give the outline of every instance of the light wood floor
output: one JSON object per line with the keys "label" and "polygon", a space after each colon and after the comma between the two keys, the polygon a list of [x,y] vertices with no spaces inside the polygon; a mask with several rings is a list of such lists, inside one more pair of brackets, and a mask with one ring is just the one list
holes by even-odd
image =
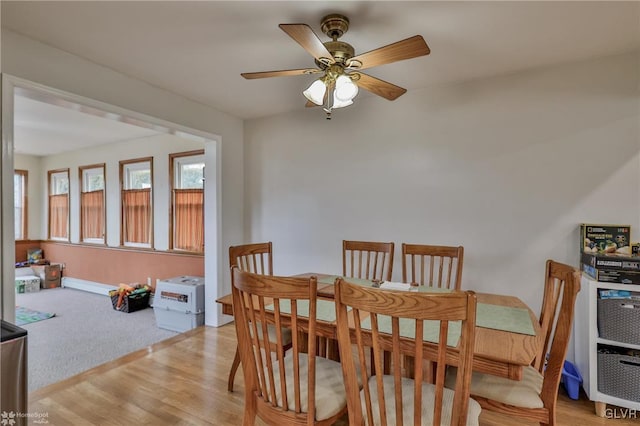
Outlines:
{"label": "light wood floor", "polygon": [[[103,365],[61,382],[40,389],[30,394],[29,413],[41,415],[51,425],[199,425],[234,426],[240,424],[243,413],[243,382],[241,368],[236,378],[236,389],[234,393],[227,392],[227,376],[236,345],[235,331],[232,324],[219,328],[201,327]],[[570,400],[561,388],[558,416],[559,425],[572,426],[609,425],[621,426],[640,425],[640,420],[606,419],[595,416],[592,404],[583,395],[579,401]],[[484,411],[480,418],[480,426],[536,425]],[[348,424],[345,418],[339,425]],[[621,417],[623,412],[619,411],[617,417]]]}

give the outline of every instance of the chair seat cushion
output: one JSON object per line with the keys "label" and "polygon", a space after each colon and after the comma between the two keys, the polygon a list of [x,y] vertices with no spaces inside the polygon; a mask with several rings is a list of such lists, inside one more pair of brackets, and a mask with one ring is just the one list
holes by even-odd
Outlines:
{"label": "chair seat cushion", "polygon": [[[315,357],[316,367],[315,406],[316,412],[314,418],[318,421],[329,418],[337,414],[346,407],[346,393],[343,381],[342,369],[340,363],[321,357]],[[307,380],[308,362],[308,354],[300,354],[299,361],[301,396],[301,412],[308,413],[308,384]],[[295,411],[293,363],[293,356],[290,351],[284,358],[286,379],[286,391],[289,410]],[[274,377],[277,399],[277,406],[283,407],[280,386],[279,368],[276,360],[274,364]]]}
{"label": "chair seat cushion", "polygon": [[[283,327],[281,329],[283,345],[284,346],[290,345],[292,341],[291,329]],[[276,343],[277,339],[276,332],[276,327],[272,324],[267,324],[267,333],[269,342]],[[262,339],[262,328],[260,325],[257,327],[259,339]],[[250,327],[250,332],[253,336],[253,329],[254,328]]]}
{"label": "chair seat cushion", "polygon": [[[283,327],[281,329],[282,335],[283,345],[286,346],[292,343],[291,329]],[[275,343],[277,339],[276,338],[276,330],[274,325],[268,323],[268,333],[269,341]]]}
{"label": "chair seat cushion", "polygon": [[[528,366],[523,369],[523,379],[519,381],[487,374],[473,372],[470,390],[470,394],[485,398],[506,404],[526,408],[543,408],[544,404],[540,397],[543,381],[543,377],[535,368]],[[452,387],[455,383],[455,379],[456,369],[453,368],[448,371],[446,383],[447,387]]]}
{"label": "chair seat cushion", "polygon": [[[414,380],[402,377],[402,382],[403,424],[408,425],[413,424]],[[435,392],[435,385],[423,382],[422,389],[422,425],[432,425],[433,421],[433,411]],[[383,378],[387,419],[387,423],[391,425],[398,423],[395,416],[395,396],[394,377],[386,374]],[[454,391],[445,387],[443,395],[443,403],[441,425],[450,425],[451,414],[453,405]],[[470,398],[466,426],[475,426],[479,425],[479,417],[481,410],[480,405],[474,400]],[[377,395],[376,376],[369,377],[369,388],[371,392],[372,407],[375,418],[379,412],[379,404]],[[364,405],[364,389],[361,392],[361,401],[363,401],[363,416],[366,417],[366,408]],[[379,419],[376,418],[375,425],[380,425]]]}

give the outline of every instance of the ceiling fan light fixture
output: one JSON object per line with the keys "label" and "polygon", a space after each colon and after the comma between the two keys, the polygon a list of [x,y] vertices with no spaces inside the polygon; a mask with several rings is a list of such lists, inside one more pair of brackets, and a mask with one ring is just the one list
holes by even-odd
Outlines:
{"label": "ceiling fan light fixture", "polygon": [[350,101],[358,94],[358,87],[352,80],[348,75],[340,75],[336,81],[336,86],[334,96],[337,100],[345,102]]}
{"label": "ceiling fan light fixture", "polygon": [[317,105],[323,105],[325,93],[326,93],[326,86],[322,79],[318,79],[311,84],[304,92],[303,90],[303,95],[310,101]]}

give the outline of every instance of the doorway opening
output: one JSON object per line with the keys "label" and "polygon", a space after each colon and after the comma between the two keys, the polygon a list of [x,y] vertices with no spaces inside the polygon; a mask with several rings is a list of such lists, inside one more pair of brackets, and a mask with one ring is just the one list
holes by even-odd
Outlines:
{"label": "doorway opening", "polygon": [[[16,301],[14,260],[18,261],[30,246],[43,246],[45,257],[61,264],[63,279],[74,279],[92,284],[115,284],[119,282],[153,284],[158,279],[164,279],[183,274],[178,265],[182,262],[190,268],[200,263],[205,281],[205,294],[216,294],[219,259],[220,139],[218,135],[200,131],[13,77],[4,75],[2,92],[3,148],[2,195],[3,205],[15,200],[14,170],[26,171],[28,176],[23,182],[27,201],[19,206],[25,210],[20,217],[15,209],[3,208],[2,249],[2,319],[14,322]],[[202,152],[202,160],[207,171],[207,179],[203,189],[205,226],[203,231],[206,250],[200,253],[175,253],[171,244],[169,211],[171,202],[169,156],[195,150]],[[121,177],[118,172],[119,163],[136,158],[150,158],[153,163],[152,241],[146,250],[123,249],[121,226]],[[85,171],[101,171],[104,182],[104,233],[88,241],[83,237],[81,201],[82,180],[92,178]],[[51,238],[50,172],[68,169],[67,206],[67,233]],[[141,258],[131,269],[131,279],[116,279],[108,274],[114,270],[122,275],[124,262],[115,261],[96,272],[96,256],[114,259]],[[206,304],[205,323],[218,326],[216,305],[212,302]],[[83,268],[77,253],[84,253],[85,259],[94,259],[92,267]],[[175,275],[167,275],[167,258],[173,259]],[[17,219],[26,223],[22,234],[17,234]],[[141,268],[146,271],[139,277]]]}

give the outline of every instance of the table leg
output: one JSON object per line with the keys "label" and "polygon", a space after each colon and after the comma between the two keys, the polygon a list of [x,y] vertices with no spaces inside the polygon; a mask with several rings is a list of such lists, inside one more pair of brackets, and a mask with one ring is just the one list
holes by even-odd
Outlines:
{"label": "table leg", "polygon": [[327,358],[331,360],[337,361],[340,362],[339,348],[337,340],[331,339],[327,339]]}

